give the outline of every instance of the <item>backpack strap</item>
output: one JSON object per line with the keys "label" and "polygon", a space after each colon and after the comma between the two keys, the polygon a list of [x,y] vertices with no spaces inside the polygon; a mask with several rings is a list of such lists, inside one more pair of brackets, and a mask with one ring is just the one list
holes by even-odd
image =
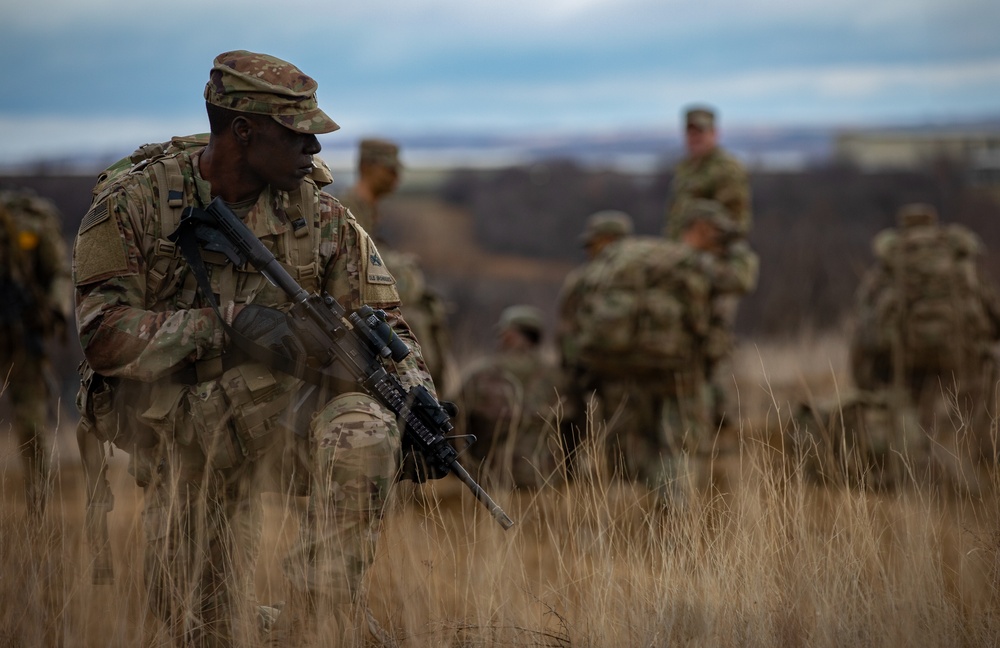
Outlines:
{"label": "backpack strap", "polygon": [[152,243],[152,256],[147,273],[147,284],[149,299],[157,299],[168,277],[175,273],[180,256],[176,245],[165,237],[177,229],[185,202],[185,180],[178,158],[184,154],[178,154],[161,157],[150,162],[150,169],[156,180],[159,196],[159,204],[162,206],[159,237]]}
{"label": "backpack strap", "polygon": [[318,245],[319,238],[315,231],[317,219],[317,186],[308,180],[301,183],[299,190],[289,193],[287,206],[285,210],[289,228],[284,241],[288,260],[285,269],[304,287],[312,292],[317,291],[319,274],[318,261],[319,256]]}

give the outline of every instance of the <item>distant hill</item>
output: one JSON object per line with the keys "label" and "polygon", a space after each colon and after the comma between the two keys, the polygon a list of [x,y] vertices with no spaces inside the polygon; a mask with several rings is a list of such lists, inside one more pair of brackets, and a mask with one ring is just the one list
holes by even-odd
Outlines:
{"label": "distant hill", "polygon": [[[569,159],[590,167],[606,168],[629,172],[649,173],[671,163],[681,154],[682,142],[679,128],[665,126],[661,129],[633,130],[599,133],[564,133],[514,135],[450,132],[414,134],[385,134],[401,143],[404,162],[413,169],[447,169],[457,167],[485,168],[510,166],[554,159]],[[977,131],[1000,133],[1000,117],[975,120],[899,125],[850,126],[846,125],[786,126],[758,127],[720,124],[722,143],[754,168],[761,170],[799,170],[827,160],[833,155],[836,138],[846,132],[897,132],[913,134],[934,131]],[[113,154],[85,152],[72,156],[24,161],[0,166],[0,175],[93,174],[131,151],[121,151]],[[321,138],[324,159],[337,171],[338,183],[353,173],[357,140],[336,133]]]}

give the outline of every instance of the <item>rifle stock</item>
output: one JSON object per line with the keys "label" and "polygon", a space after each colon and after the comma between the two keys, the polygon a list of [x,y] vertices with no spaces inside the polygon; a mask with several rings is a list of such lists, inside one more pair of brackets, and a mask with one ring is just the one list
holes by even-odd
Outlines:
{"label": "rifle stock", "polygon": [[307,349],[319,352],[320,357],[314,358],[324,375],[354,383],[393,412],[403,424],[403,442],[415,449],[439,476],[453,474],[464,483],[504,529],[509,529],[514,523],[458,461],[458,453],[446,437],[453,429],[449,416],[439,401],[422,385],[406,389],[396,376],[385,369],[383,359],[403,360],[410,351],[386,322],[385,313],[366,305],[349,314],[333,296],[311,294],[301,287],[259,240],[219,197],[205,209],[187,207],[182,216],[182,226],[195,226],[199,240],[206,249],[222,252],[238,267],[248,263],[288,296],[293,305],[289,313],[293,327]]}

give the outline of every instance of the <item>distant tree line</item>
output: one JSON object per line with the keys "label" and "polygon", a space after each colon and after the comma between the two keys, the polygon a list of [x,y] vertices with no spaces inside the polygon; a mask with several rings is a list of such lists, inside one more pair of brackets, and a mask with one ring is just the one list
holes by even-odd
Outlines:
{"label": "distant tree line", "polygon": [[[965,169],[942,162],[917,172],[866,173],[850,167],[831,164],[788,173],[757,171],[751,173],[754,203],[754,227],[749,240],[762,259],[759,289],[742,302],[738,328],[745,337],[787,336],[805,328],[820,331],[841,327],[850,315],[859,278],[872,259],[869,242],[876,231],[893,225],[896,208],[909,201],[927,201],[938,207],[944,221],[966,224],[981,236],[987,248],[986,271],[1000,283],[1000,187],[986,189],[972,185]],[[596,170],[570,160],[553,160],[542,163],[494,170],[456,170],[435,190],[436,197],[469,212],[478,246],[493,253],[566,262],[566,266],[585,260],[577,239],[587,215],[602,209],[620,209],[633,215],[638,233],[653,235],[662,232],[671,176],[669,166],[641,175],[612,170]],[[490,348],[494,320],[504,306],[517,302],[533,303],[554,315],[554,303],[563,275],[485,281],[480,277],[437,271],[427,277],[449,302],[456,343],[478,351]],[[70,243],[89,204],[95,176],[21,176],[0,178],[0,185],[28,186],[54,201],[64,216],[64,232]],[[81,355],[74,339],[60,358],[58,372],[68,377],[64,401],[71,404],[75,386],[75,367]]]}
{"label": "distant tree line", "polygon": [[[966,224],[982,237],[987,247],[987,270],[1000,282],[1000,188],[987,189],[971,186],[964,168],[942,161],[919,171],[868,173],[849,166],[831,164],[793,172],[752,171],[754,222],[750,242],[762,259],[759,289],[742,303],[738,328],[746,335],[782,336],[804,328],[824,330],[840,326],[850,314],[858,279],[873,259],[869,245],[875,232],[894,225],[896,208],[908,202],[930,202],[938,208],[944,221]],[[440,189],[441,198],[472,213],[479,245],[496,253],[584,261],[577,239],[587,215],[602,209],[620,209],[632,215],[639,234],[661,234],[671,178],[669,167],[642,176],[616,171],[590,169],[570,160],[554,160],[533,165],[488,171],[456,170]]]}

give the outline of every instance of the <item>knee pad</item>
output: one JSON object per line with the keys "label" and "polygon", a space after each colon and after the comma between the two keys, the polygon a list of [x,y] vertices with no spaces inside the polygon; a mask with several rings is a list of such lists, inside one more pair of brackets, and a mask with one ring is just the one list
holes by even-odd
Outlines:
{"label": "knee pad", "polygon": [[369,396],[359,393],[347,393],[332,399],[314,417],[309,428],[313,444],[313,459],[316,463],[314,475],[322,479],[321,488],[329,491],[336,504],[349,508],[370,508],[371,504],[364,501],[369,498],[379,500],[384,499],[397,471],[400,452],[400,433],[394,414]]}

